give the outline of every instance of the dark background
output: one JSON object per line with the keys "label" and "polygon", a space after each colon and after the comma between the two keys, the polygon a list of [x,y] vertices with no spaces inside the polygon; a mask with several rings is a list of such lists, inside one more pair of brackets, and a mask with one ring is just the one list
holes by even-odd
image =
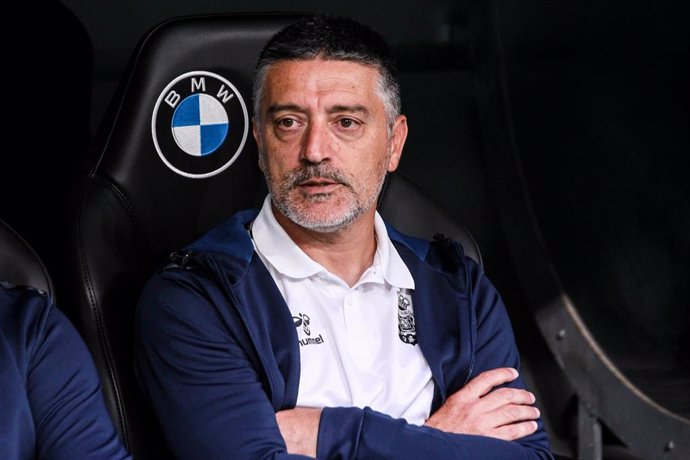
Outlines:
{"label": "dark background", "polygon": [[[56,252],[69,203],[68,191],[105,113],[133,50],[147,31],[164,20],[184,15],[263,11],[330,12],[354,17],[380,31],[391,42],[402,72],[403,110],[409,117],[410,133],[400,168],[471,229],[483,252],[485,269],[504,296],[516,329],[527,375],[539,395],[556,451],[572,453],[572,390],[560,372],[535,325],[505,236],[510,232],[501,216],[511,207],[510,199],[499,198],[500,175],[488,151],[498,138],[509,145],[544,245],[564,290],[609,358],[637,385],[670,410],[687,417],[690,412],[688,397],[672,398],[649,376],[669,375],[690,386],[688,352],[690,345],[690,188],[687,176],[690,165],[689,12],[684,2],[634,1],[350,1],[346,2],[296,1],[129,0],[125,1],[62,0],[21,7],[22,30],[35,35],[35,47],[9,45],[5,59],[14,84],[5,87],[15,123],[4,134],[20,139],[20,147],[3,150],[0,190],[6,198],[1,216],[25,236],[54,271],[61,266]],[[500,128],[487,121],[486,113],[499,111],[506,123]]]}

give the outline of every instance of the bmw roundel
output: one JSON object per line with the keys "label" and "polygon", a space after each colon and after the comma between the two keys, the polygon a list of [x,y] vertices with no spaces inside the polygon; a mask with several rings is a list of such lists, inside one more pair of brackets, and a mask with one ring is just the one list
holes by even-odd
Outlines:
{"label": "bmw roundel", "polygon": [[159,96],[153,111],[151,126],[154,145],[158,154],[165,165],[178,174],[192,178],[205,178],[220,173],[231,165],[242,151],[248,135],[249,121],[246,105],[240,93],[232,83],[220,75],[205,71],[192,71],[179,76],[169,83]]}

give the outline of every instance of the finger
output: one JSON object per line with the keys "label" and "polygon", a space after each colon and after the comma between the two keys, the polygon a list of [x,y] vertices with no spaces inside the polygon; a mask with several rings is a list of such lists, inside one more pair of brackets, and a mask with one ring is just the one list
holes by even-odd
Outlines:
{"label": "finger", "polygon": [[488,436],[509,441],[519,439],[532,434],[537,430],[538,426],[535,421],[525,421],[502,426],[494,429]]}
{"label": "finger", "polygon": [[481,429],[490,432],[498,428],[507,427],[525,422],[534,421],[539,418],[540,412],[536,407],[521,405],[509,405],[490,412],[485,412],[478,422],[477,426]]}
{"label": "finger", "polygon": [[493,418],[497,421],[496,426],[508,425],[517,422],[535,420],[539,418],[540,414],[539,409],[533,406],[517,405],[511,405],[509,406],[503,407],[489,414],[489,418]]}
{"label": "finger", "polygon": [[485,411],[491,411],[507,405],[530,405],[535,403],[536,399],[532,393],[526,390],[506,387],[495,390],[482,397],[480,403]]}
{"label": "finger", "polygon": [[498,368],[483,372],[468,382],[461,391],[475,398],[479,398],[487,394],[495,387],[515,380],[518,376],[517,370],[510,368]]}

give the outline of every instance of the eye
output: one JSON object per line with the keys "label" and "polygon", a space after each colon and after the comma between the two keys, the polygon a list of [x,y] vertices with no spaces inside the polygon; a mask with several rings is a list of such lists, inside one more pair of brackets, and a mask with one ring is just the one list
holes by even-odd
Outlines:
{"label": "eye", "polygon": [[279,120],[276,123],[279,128],[288,129],[295,127],[297,123],[297,121],[291,118],[283,118]]}
{"label": "eye", "polygon": [[338,123],[341,128],[349,129],[353,129],[359,126],[359,124],[357,121],[350,118],[342,118],[338,120]]}

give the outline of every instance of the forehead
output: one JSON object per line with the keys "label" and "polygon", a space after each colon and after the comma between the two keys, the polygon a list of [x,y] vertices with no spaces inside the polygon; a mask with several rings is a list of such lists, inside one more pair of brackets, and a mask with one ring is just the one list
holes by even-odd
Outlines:
{"label": "forehead", "polygon": [[379,70],[373,66],[350,61],[313,59],[315,60],[280,61],[270,66],[266,75],[266,94],[268,103],[301,102],[297,100],[286,101],[282,99],[302,99],[314,96],[321,97],[372,99],[378,100],[377,84],[379,77]]}

